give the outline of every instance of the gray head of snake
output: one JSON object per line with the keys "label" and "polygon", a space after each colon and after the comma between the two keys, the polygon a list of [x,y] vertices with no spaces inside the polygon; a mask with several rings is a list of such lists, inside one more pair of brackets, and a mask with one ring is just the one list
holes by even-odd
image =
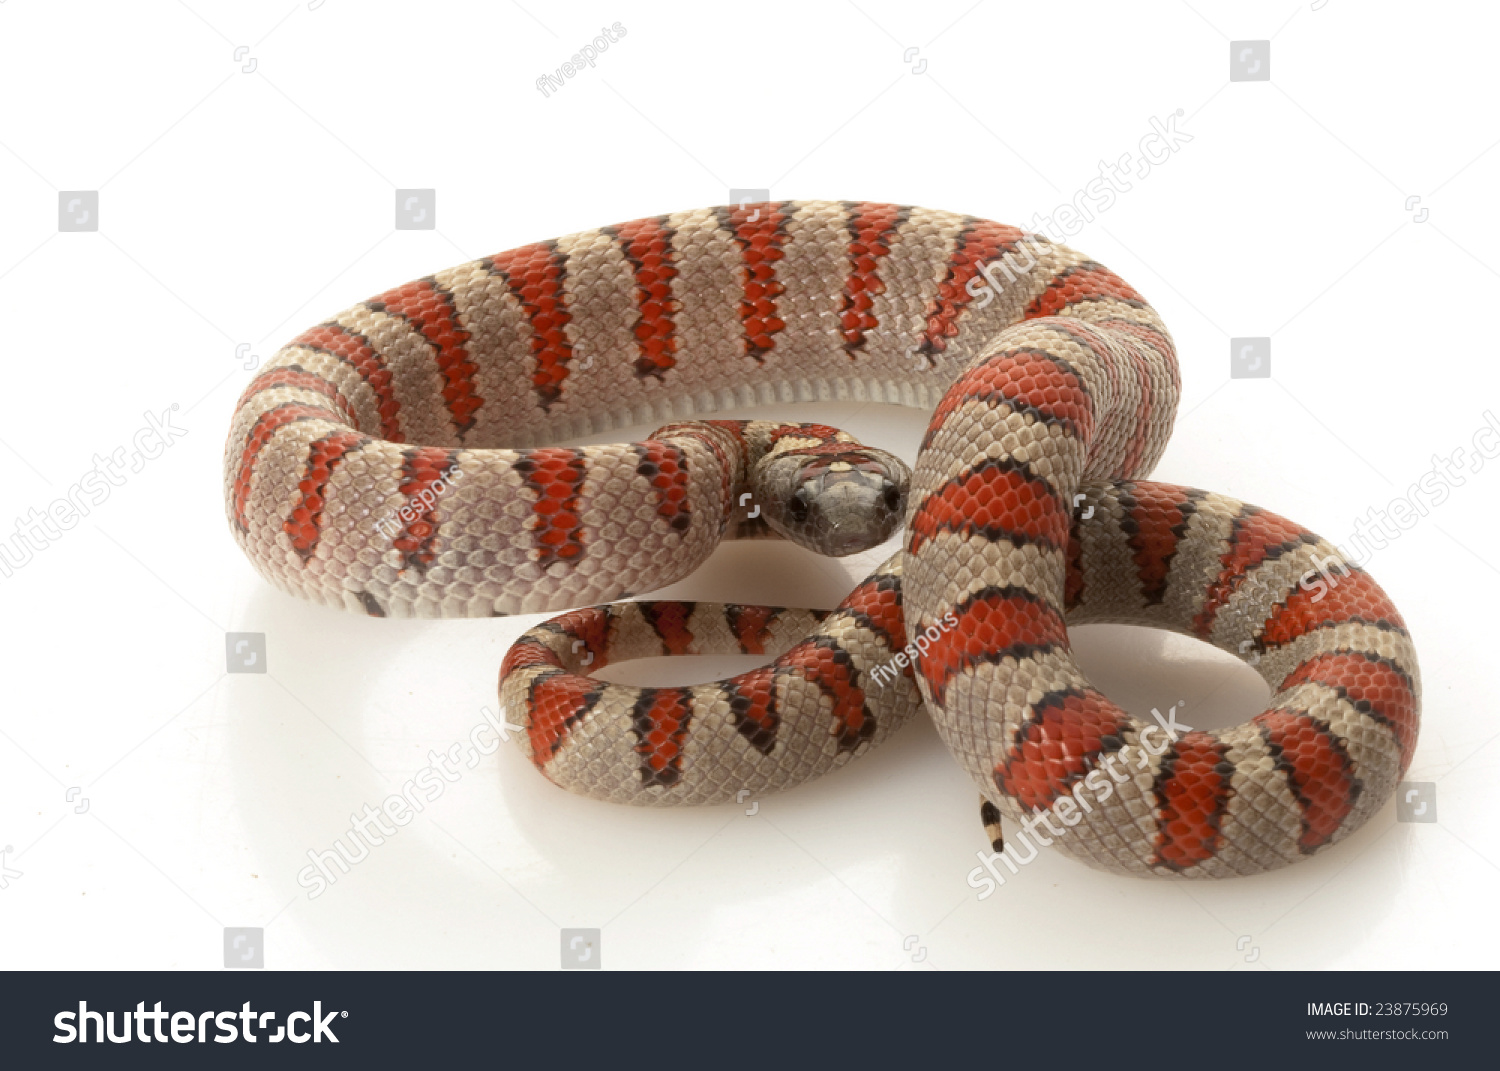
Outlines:
{"label": "gray head of snake", "polygon": [[905,462],[886,451],[851,443],[831,443],[793,450],[762,459],[750,477],[756,500],[768,504],[765,513],[767,523],[787,539],[826,556],[841,557],[877,546],[895,533],[903,521],[911,472]]}

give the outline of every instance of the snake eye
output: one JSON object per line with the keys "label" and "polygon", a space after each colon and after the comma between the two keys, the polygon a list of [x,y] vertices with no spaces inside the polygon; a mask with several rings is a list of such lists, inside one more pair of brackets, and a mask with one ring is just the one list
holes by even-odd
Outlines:
{"label": "snake eye", "polygon": [[810,515],[810,505],[806,489],[799,489],[787,503],[787,511],[792,520],[796,523],[801,524],[806,522]]}
{"label": "snake eye", "polygon": [[886,509],[892,513],[898,513],[901,507],[901,493],[899,487],[891,483],[883,490],[882,501]]}

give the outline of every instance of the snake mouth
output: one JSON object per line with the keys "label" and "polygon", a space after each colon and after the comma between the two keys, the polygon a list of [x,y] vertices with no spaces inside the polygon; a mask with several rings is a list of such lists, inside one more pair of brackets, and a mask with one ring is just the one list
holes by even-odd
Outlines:
{"label": "snake mouth", "polygon": [[851,555],[870,548],[878,543],[873,543],[854,534],[842,537],[835,534],[826,545],[827,549],[826,554],[831,557],[842,557]]}

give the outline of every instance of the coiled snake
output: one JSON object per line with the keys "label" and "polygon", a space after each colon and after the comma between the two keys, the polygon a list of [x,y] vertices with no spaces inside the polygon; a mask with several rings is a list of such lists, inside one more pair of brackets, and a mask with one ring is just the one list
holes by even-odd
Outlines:
{"label": "coiled snake", "polygon": [[[636,601],[571,612],[534,628],[512,647],[501,670],[501,695],[530,760],[558,785],[597,798],[637,804],[711,803],[792,786],[865,754],[924,705],[982,794],[987,826],[1051,815],[1064,825],[1057,846],[1095,866],[1128,873],[1220,877],[1281,867],[1347,837],[1384,803],[1411,760],[1418,730],[1419,668],[1403,619],[1380,588],[1327,542],[1279,516],[1215,493],[1145,481],[1170,435],[1180,385],[1173,343],[1155,311],[1115,274],[1062,244],[975,217],[875,203],[784,202],[691,211],[602,228],[484,258],[391,290],[305,332],[271,359],[241,397],[225,451],[225,495],[232,531],[256,568],[278,588],[326,605],[389,616],[489,616],[557,610],[653,590],[695,569],[724,535],[783,534],[831,554],[871,547],[906,519],[905,545],[832,612]],[[1251,662],[1273,690],[1270,708],[1242,726],[1208,733],[1133,718],[1091,687],[1070,655],[1066,625],[1102,621],[1143,624],[1196,636]],[[891,403],[934,410],[909,483],[899,460],[824,427],[694,419],[732,406],[833,399]],[[654,654],[761,652],[775,661],[731,680],[689,687],[627,688],[585,675],[611,662]],[[575,447],[537,445],[661,419],[677,421],[642,442]]]}

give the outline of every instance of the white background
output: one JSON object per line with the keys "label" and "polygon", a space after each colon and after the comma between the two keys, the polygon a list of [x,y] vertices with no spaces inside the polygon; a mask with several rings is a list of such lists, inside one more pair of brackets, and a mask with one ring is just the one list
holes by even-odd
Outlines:
{"label": "white background", "polygon": [[[44,508],[167,405],[188,434],[0,586],[4,639],[0,758],[0,843],[9,875],[0,894],[0,963],[7,967],[219,967],[223,926],[264,926],[267,967],[558,967],[560,927],[601,927],[605,967],[1494,967],[1500,748],[1493,702],[1497,462],[1482,470],[1369,564],[1407,618],[1422,659],[1426,707],[1411,779],[1437,782],[1437,824],[1398,824],[1392,804],[1334,850],[1266,877],[1194,884],[1107,876],[1050,850],[982,903],[964,881],[983,845],[973,790],[925,720],[837,775],[746,808],[651,812],[589,802],[551,787],[509,746],[485,760],[318,900],[295,877],[350,821],[479,724],[508,643],[540,617],[432,622],[373,620],[298,603],[263,584],[231,542],[220,496],[221,445],[246,372],[236,345],[262,356],[354,300],[464,260],[593,226],[726,201],[730,187],[770,187],[773,197],[903,201],[1021,224],[1053,209],[1180,107],[1191,140],[1071,240],[1149,296],[1178,339],[1185,392],[1174,440],[1155,475],[1261,503],[1339,542],[1479,429],[1496,396],[1499,151],[1491,5],[1253,4],[781,3],[676,6],[305,2],[74,3],[0,2],[0,363],[0,540],[32,507]],[[1125,628],[1094,628],[1074,637],[1095,682],[1137,714],[1184,699],[1188,724],[1213,728],[1252,716],[1267,695],[1254,673],[1193,642]],[[767,544],[726,547],[674,595],[832,607],[882,554],[835,562]],[[849,406],[781,410],[836,423],[912,458],[923,415]],[[615,20],[628,35],[548,99],[534,83]],[[394,189],[436,188],[438,230],[394,231]],[[269,674],[226,676],[225,631],[266,633]],[[1230,337],[1271,336],[1273,378],[1229,379]],[[99,232],[58,234],[58,191],[100,190]],[[1230,40],[1271,39],[1271,82],[1230,82]],[[643,664],[635,680],[685,683],[746,661]]]}

